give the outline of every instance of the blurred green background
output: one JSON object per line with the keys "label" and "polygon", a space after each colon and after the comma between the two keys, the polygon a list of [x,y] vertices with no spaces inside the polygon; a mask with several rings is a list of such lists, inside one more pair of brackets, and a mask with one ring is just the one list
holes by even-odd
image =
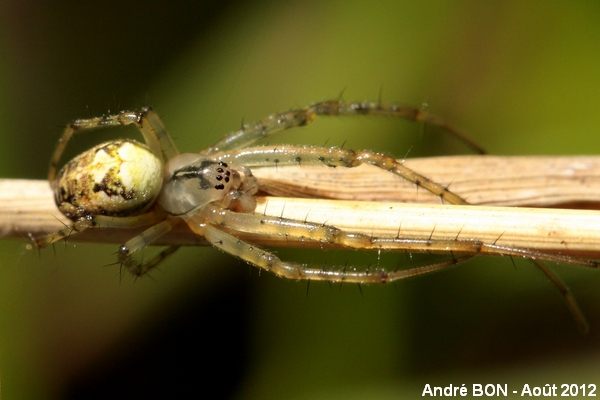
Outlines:
{"label": "blurred green background", "polygon": [[[600,3],[592,1],[427,1],[309,1],[297,2],[140,2],[0,2],[0,177],[44,179],[51,153],[64,125],[73,119],[152,104],[182,151],[201,150],[244,122],[342,94],[345,100],[377,100],[381,91],[383,100],[418,106],[427,103],[428,110],[463,130],[495,154],[597,154],[600,150]],[[397,398],[420,395],[425,385],[507,383],[510,390],[520,390],[522,384],[600,383],[600,273],[567,266],[552,267],[573,291],[591,324],[590,335],[581,336],[556,289],[528,262],[479,258],[452,270],[383,287],[333,286],[312,283],[307,297],[305,283],[285,281],[257,271],[210,248],[184,248],[165,263],[150,279],[119,278],[118,266],[104,266],[114,261],[115,246],[69,245],[37,252],[25,250],[26,241],[5,241],[0,244],[0,374],[3,396],[23,399],[86,398],[164,398],[191,391],[215,398],[361,398]],[[281,142],[340,145],[386,151],[400,157],[466,151],[436,129],[390,119],[334,118],[280,136]],[[74,139],[72,154],[106,137],[100,133]],[[279,250],[282,256],[302,260],[306,256]],[[356,261],[373,262],[375,256],[356,254]],[[310,254],[314,262],[322,262],[328,255]]]}

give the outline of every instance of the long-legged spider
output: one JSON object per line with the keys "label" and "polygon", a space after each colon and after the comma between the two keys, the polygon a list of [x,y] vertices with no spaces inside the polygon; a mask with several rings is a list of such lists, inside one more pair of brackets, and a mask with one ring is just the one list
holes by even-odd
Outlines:
{"label": "long-legged spider", "polygon": [[[252,214],[256,204],[254,196],[262,185],[251,173],[251,168],[278,165],[323,165],[331,167],[354,167],[364,163],[371,164],[407,180],[452,204],[469,204],[463,198],[437,183],[404,166],[402,162],[384,154],[371,151],[356,151],[335,147],[299,146],[286,145],[249,147],[261,139],[290,128],[306,125],[320,115],[385,115],[421,121],[442,127],[480,150],[476,145],[434,116],[414,108],[368,102],[356,103],[325,101],[305,108],[272,115],[260,121],[246,125],[198,153],[179,153],[156,113],[147,107],[137,112],[124,111],[117,114],[75,121],[67,126],[52,157],[49,178],[59,210],[73,222],[72,226],[33,240],[37,247],[42,247],[89,228],[148,228],[119,247],[118,261],[135,275],[144,275],[179,247],[171,245],[145,264],[137,261],[132,255],[170,230],[183,219],[196,235],[202,236],[215,247],[258,267],[285,278],[363,283],[385,283],[446,268],[478,254],[518,256],[532,259],[560,290],[567,300],[580,325],[584,325],[583,318],[568,290],[539,260],[543,260],[597,267],[597,262],[577,259],[568,256],[500,245],[475,238],[421,239],[404,238],[399,235],[378,237],[344,230],[324,224]],[[280,260],[277,256],[240,239],[235,235],[241,233],[254,235],[277,235],[356,249],[375,250],[413,250],[446,252],[452,255],[452,259],[415,268],[389,271],[381,268],[362,270],[348,267],[323,269]],[[61,156],[71,136],[78,130],[134,124],[144,137],[145,145],[132,140],[118,140],[100,144],[76,157],[56,173]]]}

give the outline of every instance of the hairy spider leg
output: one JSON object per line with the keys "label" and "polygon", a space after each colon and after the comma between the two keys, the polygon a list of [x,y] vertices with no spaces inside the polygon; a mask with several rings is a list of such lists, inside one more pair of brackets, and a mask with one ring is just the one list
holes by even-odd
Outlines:
{"label": "hairy spider leg", "polygon": [[309,124],[318,116],[344,116],[367,115],[396,117],[414,121],[420,121],[442,128],[472,148],[478,153],[485,154],[486,150],[467,136],[439,118],[420,109],[392,104],[384,104],[376,102],[359,102],[347,103],[336,101],[324,101],[305,108],[292,110],[278,114],[274,114],[256,122],[246,124],[240,129],[229,134],[212,146],[200,151],[203,154],[209,155],[224,151],[239,149],[250,146],[260,140],[288,129]]}
{"label": "hairy spider leg", "polygon": [[256,147],[215,154],[215,158],[226,161],[234,165],[243,165],[249,168],[279,165],[325,165],[331,167],[345,167],[349,168],[356,167],[364,163],[373,165],[390,172],[423,188],[451,204],[465,205],[469,204],[466,200],[439,184],[405,166],[394,158],[383,154],[365,150],[361,151],[339,148],[329,148],[313,146],[298,146],[283,145],[275,147]]}
{"label": "hairy spider leg", "polygon": [[[214,205],[207,205],[200,215],[185,219],[192,230],[204,236],[216,247],[258,267],[272,272],[280,276],[293,279],[328,280],[358,283],[384,283],[430,273],[451,267],[475,255],[507,256],[528,258],[547,276],[563,297],[581,332],[587,332],[589,327],[584,315],[570,291],[554,273],[540,260],[577,265],[590,268],[598,268],[598,262],[591,260],[575,259],[569,256],[501,245],[470,239],[425,240],[402,237],[376,237],[354,232],[350,232],[328,225],[256,214],[238,213],[220,208]],[[324,246],[329,245],[362,250],[425,252],[450,252],[453,259],[420,267],[391,272],[377,268],[363,271],[347,268],[329,271],[311,268],[304,264],[290,263],[281,260],[273,254],[239,239],[234,243],[235,233],[245,233],[255,235],[276,236],[306,240]],[[206,232],[207,226],[213,226],[226,229],[234,235]],[[461,254],[458,258],[454,254]]]}
{"label": "hairy spider leg", "polygon": [[209,224],[195,224],[190,222],[190,226],[196,233],[205,237],[213,246],[250,264],[284,278],[338,282],[359,283],[373,283],[380,284],[410,277],[438,271],[457,264],[472,257],[472,255],[465,255],[425,266],[402,270],[388,271],[380,269],[367,271],[357,270],[353,267],[346,267],[339,269],[312,268],[307,265],[283,261],[273,254],[244,241]]}
{"label": "hairy spider leg", "polygon": [[51,183],[54,181],[60,160],[68,142],[74,133],[81,131],[107,127],[122,126],[133,124],[139,129],[144,138],[146,144],[156,156],[164,162],[179,154],[176,147],[157,114],[150,107],[146,107],[138,112],[124,111],[117,114],[85,119],[78,119],[69,124],[65,129],[52,156],[49,170],[48,179]]}
{"label": "hairy spider leg", "polygon": [[118,258],[119,263],[135,275],[139,276],[144,274],[149,270],[155,267],[167,257],[175,252],[181,246],[169,246],[147,262],[142,264],[133,258],[134,253],[149,245],[162,236],[173,229],[182,219],[178,217],[167,216],[164,220],[157,224],[152,226],[119,247]]}
{"label": "hairy spider leg", "polygon": [[[256,122],[245,125],[240,129],[233,132],[212,146],[202,151],[207,154],[217,154],[240,148],[239,161],[244,160],[246,166],[250,167],[255,166],[290,165],[302,163],[306,165],[310,164],[305,150],[298,148],[303,158],[284,161],[279,158],[271,159],[267,157],[261,157],[259,149],[253,155],[254,149],[241,149],[269,136],[294,127],[304,126],[310,123],[319,115],[327,116],[350,115],[384,115],[403,118],[415,121],[422,121],[443,128],[470,146],[481,155],[486,153],[482,147],[468,137],[439,118],[416,108],[371,102],[353,103],[344,103],[336,101],[328,101],[315,104],[309,107],[272,115]],[[450,191],[446,188],[396,162],[399,166],[394,173],[426,189],[452,204],[469,204],[466,200]],[[563,295],[581,330],[586,332],[587,323],[569,291],[551,271],[542,263],[532,259],[534,263],[545,274]],[[324,164],[324,160],[318,158],[313,164]],[[223,158],[233,157],[237,159],[238,155],[228,154]],[[572,263],[573,259],[569,258],[563,262]],[[276,148],[271,150],[276,153]],[[381,154],[373,153],[381,157]]]}
{"label": "hairy spider leg", "polygon": [[416,252],[434,252],[466,253],[472,255],[513,256],[576,265],[591,268],[598,268],[598,263],[592,260],[574,259],[569,256],[489,243],[480,240],[455,238],[449,239],[425,239],[395,236],[385,236],[379,237],[345,230],[330,225],[250,213],[240,213],[228,210],[213,204],[208,204],[198,217],[185,218],[188,225],[199,222],[204,217],[204,223],[227,229],[228,231],[258,235],[287,237],[305,240],[321,244],[354,249],[403,251]]}
{"label": "hairy spider leg", "polygon": [[530,261],[535,264],[544,275],[553,283],[565,300],[567,304],[567,307],[570,311],[579,329],[583,333],[589,333],[589,325],[575,298],[571,293],[567,286],[559,279],[557,275],[552,272],[547,265],[535,258],[530,258]]}
{"label": "hairy spider leg", "polygon": [[41,248],[58,241],[67,238],[73,234],[80,233],[89,228],[105,228],[128,229],[135,229],[157,223],[163,219],[165,215],[159,216],[154,211],[140,215],[127,217],[115,217],[96,215],[88,216],[74,221],[72,225],[68,225],[58,231],[36,238],[32,238],[35,246]]}
{"label": "hairy spider leg", "polygon": [[[320,103],[306,109],[293,111],[273,116],[243,128],[206,151],[214,153],[220,150],[240,148],[251,144],[264,137],[292,127],[305,125],[313,121],[316,115],[384,115],[401,117],[417,121],[423,121],[444,128],[480,152],[485,153],[483,149],[467,137],[438,118],[414,108],[372,103],[341,103],[333,101]],[[452,204],[468,204],[465,200],[432,181],[394,161],[394,167],[389,169],[383,166],[392,164],[391,160],[380,154],[368,152],[348,152],[348,156],[358,163],[363,162],[371,163],[396,174],[430,191]],[[552,261],[573,263],[573,258],[566,256],[548,255],[523,249],[516,249],[490,244],[479,248],[490,250],[490,253],[528,257],[547,275],[565,298],[570,309],[583,332],[587,329],[587,323],[570,292],[546,266],[535,258],[545,259]],[[299,154],[293,154],[288,145],[286,156],[291,160],[290,164],[307,164],[305,149],[299,149]],[[435,271],[456,264],[451,261],[426,268],[413,270],[414,275]],[[479,247],[478,241],[460,241],[456,240],[452,242],[455,247],[468,248]],[[244,160],[235,158],[237,162],[248,167],[260,166],[260,160],[257,165],[249,161],[257,154],[253,154]],[[594,261],[584,261],[579,264],[591,267],[598,267]],[[332,162],[331,166],[354,166],[346,161],[336,164]],[[317,157],[316,163],[324,163],[324,158]],[[223,245],[223,241],[212,242],[218,247]],[[274,158],[275,163],[285,163],[279,158]],[[407,276],[413,276],[410,271],[406,271]],[[386,247],[379,241],[379,248]],[[358,278],[358,282],[363,281],[364,276]],[[406,247],[406,243],[402,243],[401,247]],[[265,159],[267,166],[270,159]],[[425,246],[432,246],[429,241]],[[277,228],[281,229],[280,223]],[[255,226],[254,232],[258,231]],[[365,246],[363,242],[360,246]]]}

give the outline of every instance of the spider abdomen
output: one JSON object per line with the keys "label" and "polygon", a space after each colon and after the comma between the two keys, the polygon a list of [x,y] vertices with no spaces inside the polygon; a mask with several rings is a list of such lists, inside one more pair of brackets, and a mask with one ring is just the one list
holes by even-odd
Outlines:
{"label": "spider abdomen", "polygon": [[56,203],[61,212],[70,219],[76,220],[82,217],[95,215],[118,216],[133,216],[146,211],[154,202],[160,191],[162,183],[162,163],[147,146],[132,140],[117,140],[101,144],[79,155],[65,165],[59,172],[52,184],[54,190]]}

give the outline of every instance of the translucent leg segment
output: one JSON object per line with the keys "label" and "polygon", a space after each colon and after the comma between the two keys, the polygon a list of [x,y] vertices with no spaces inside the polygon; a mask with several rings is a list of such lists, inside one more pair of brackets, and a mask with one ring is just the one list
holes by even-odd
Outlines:
{"label": "translucent leg segment", "polygon": [[292,237],[326,245],[334,245],[353,249],[419,252],[430,252],[478,255],[512,256],[563,263],[569,263],[590,268],[598,268],[598,262],[587,260],[575,260],[571,257],[557,254],[498,245],[494,243],[486,243],[480,240],[452,238],[446,239],[419,239],[400,237],[376,237],[354,232],[350,232],[328,225],[256,214],[239,213],[223,209],[214,205],[209,205],[203,210],[204,216],[199,219],[190,217],[188,223],[193,230],[193,224],[199,225],[201,221],[214,226],[225,228],[234,232],[247,233],[259,235]]}
{"label": "translucent leg segment", "polygon": [[416,108],[391,104],[385,104],[374,102],[365,102],[345,103],[337,101],[326,101],[318,103],[306,108],[293,110],[269,116],[259,121],[245,125],[240,129],[228,135],[214,145],[203,150],[202,154],[210,155],[220,152],[247,147],[262,139],[288,129],[309,124],[318,116],[338,116],[371,115],[395,117],[415,121],[421,121],[444,129],[457,138],[471,147],[480,154],[486,154],[485,150],[471,139],[439,118],[424,111]]}
{"label": "translucent leg segment", "polygon": [[69,140],[75,132],[83,130],[88,130],[106,127],[119,126],[123,126],[133,124],[139,129],[143,136],[146,144],[156,156],[163,160],[167,160],[179,154],[172,140],[166,131],[162,123],[154,111],[150,108],[144,108],[138,112],[123,111],[117,114],[93,118],[76,120],[68,125],[63,133],[53,154],[51,161],[48,178],[51,183],[54,180],[61,157]]}
{"label": "translucent leg segment", "polygon": [[170,246],[149,261],[142,264],[133,257],[134,253],[149,245],[166,233],[172,230],[181,220],[176,217],[167,217],[165,220],[149,228],[140,234],[128,241],[119,248],[118,257],[119,262],[129,270],[133,274],[137,276],[143,275],[156,266],[168,256],[177,250],[180,246]]}
{"label": "translucent leg segment", "polygon": [[206,225],[202,228],[205,238],[215,247],[227,253],[235,256],[257,267],[285,278],[337,282],[360,283],[374,283],[379,284],[392,282],[397,280],[438,271],[455,265],[471,257],[471,255],[467,255],[441,262],[430,264],[426,266],[403,270],[389,271],[380,269],[372,270],[358,270],[347,266],[341,269],[312,268],[304,264],[285,262],[273,254],[256,247],[210,225]]}
{"label": "translucent leg segment", "polygon": [[534,258],[529,258],[539,269],[543,273],[549,278],[552,283],[558,290],[565,300],[570,311],[580,331],[585,334],[589,332],[589,325],[583,313],[579,307],[574,297],[569,290],[557,276],[542,262]]}
{"label": "translucent leg segment", "polygon": [[76,221],[71,225],[66,225],[63,229],[43,236],[38,238],[32,238],[33,243],[38,249],[63,239],[66,239],[73,234],[80,233],[89,228],[106,228],[133,229],[153,224],[160,220],[156,213],[151,212],[142,215],[130,217],[89,216]]}
{"label": "translucent leg segment", "polygon": [[[202,211],[206,219],[199,220],[189,219],[188,224],[197,233],[204,236],[216,247],[247,262],[285,278],[363,283],[384,283],[437,271],[447,268],[476,255],[495,255],[524,257],[529,259],[550,279],[564,298],[581,332],[586,333],[589,327],[584,315],[569,290],[560,280],[541,260],[579,265],[591,268],[598,268],[598,263],[590,260],[581,260],[566,256],[498,245],[475,240],[450,239],[446,240],[428,240],[397,237],[375,237],[353,232],[349,232],[327,225],[255,214],[235,213],[210,204]],[[450,253],[453,257],[449,260],[406,270],[387,271],[379,269],[362,271],[346,267],[339,269],[316,269],[303,264],[284,262],[273,254],[243,241],[214,227],[215,226],[236,232],[270,236],[276,235],[304,239],[324,245],[336,245],[354,249],[369,250],[440,252]],[[464,254],[457,258],[453,254]],[[210,224],[205,226],[204,220]]]}
{"label": "translucent leg segment", "polygon": [[243,165],[250,168],[278,165],[325,165],[331,167],[343,167],[352,168],[364,163],[373,165],[397,175],[438,196],[443,200],[451,204],[469,204],[466,200],[449,190],[445,187],[410,169],[392,157],[383,154],[370,151],[354,151],[349,149],[306,146],[295,146],[284,145],[276,147],[256,147],[216,154],[215,157],[233,165]]}

